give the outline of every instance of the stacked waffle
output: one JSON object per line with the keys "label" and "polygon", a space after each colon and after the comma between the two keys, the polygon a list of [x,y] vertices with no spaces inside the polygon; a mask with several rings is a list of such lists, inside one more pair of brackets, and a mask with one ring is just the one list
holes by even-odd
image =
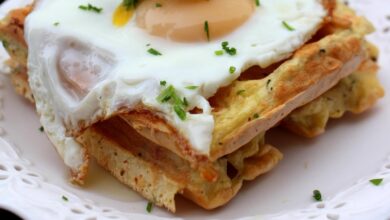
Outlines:
{"label": "stacked waffle", "polygon": [[[100,165],[111,172],[116,178],[156,204],[175,212],[175,195],[180,194],[206,209],[211,209],[224,205],[236,195],[243,183],[269,171],[282,159],[282,153],[276,148],[266,143],[264,138],[267,130],[277,125],[281,125],[303,136],[313,137],[324,132],[327,121],[331,118],[339,118],[346,112],[361,113],[374,105],[384,92],[376,76],[378,68],[376,61],[378,54],[376,47],[366,41],[365,36],[373,31],[373,26],[364,18],[358,16],[342,2],[320,1],[327,13],[303,44],[293,51],[293,55],[288,54],[276,61],[263,65],[252,65],[248,67],[227,85],[219,87],[207,100],[211,108],[210,114],[213,120],[210,142],[206,153],[198,149],[180,127],[165,117],[164,112],[142,103],[130,106],[124,104],[115,109],[98,106],[97,115],[89,116],[91,120],[77,120],[57,117],[62,109],[54,108],[54,101],[44,101],[51,98],[50,91],[41,88],[53,86],[34,74],[38,64],[36,52],[30,53],[33,47],[35,52],[38,45],[32,45],[33,32],[32,21],[27,29],[24,25],[25,19],[34,9],[34,5],[12,11],[0,24],[0,37],[11,58],[7,61],[12,71],[10,76],[17,92],[32,102],[35,102],[46,132],[65,162],[71,169],[73,180],[82,184],[86,175],[90,156],[94,157]],[[194,106],[187,114],[193,115],[202,114],[204,110]],[[168,91],[167,85],[161,81],[162,92]],[[295,29],[285,22],[283,22],[287,29]],[[62,127],[52,125],[59,120]],[[51,6],[43,3],[38,8]],[[91,5],[92,10],[101,10]],[[172,95],[167,99],[175,99]],[[58,28],[56,23],[52,28]]]}

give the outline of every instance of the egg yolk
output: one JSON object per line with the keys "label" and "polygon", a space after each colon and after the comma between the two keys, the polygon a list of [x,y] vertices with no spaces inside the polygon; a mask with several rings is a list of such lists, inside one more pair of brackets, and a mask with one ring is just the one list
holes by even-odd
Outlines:
{"label": "egg yolk", "polygon": [[116,9],[113,16],[113,24],[118,27],[120,27],[125,26],[132,17],[134,13],[134,8],[132,7],[126,7],[125,5],[121,4],[116,8]]}
{"label": "egg yolk", "polygon": [[[144,0],[139,2],[136,8],[136,24],[141,28],[146,30],[149,34],[180,42],[192,42],[207,41],[217,39],[234,31],[250,18],[256,9],[255,0],[166,0]],[[114,17],[114,25],[116,20],[117,27],[123,25],[126,19],[130,19],[131,15],[127,17],[123,10],[125,6],[119,6]]]}

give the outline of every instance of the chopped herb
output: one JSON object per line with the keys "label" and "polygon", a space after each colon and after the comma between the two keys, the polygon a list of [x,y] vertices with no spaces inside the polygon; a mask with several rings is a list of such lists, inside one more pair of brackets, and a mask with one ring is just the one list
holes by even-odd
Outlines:
{"label": "chopped herb", "polygon": [[89,11],[97,13],[101,13],[103,9],[104,8],[101,8],[94,6],[90,4],[86,5],[81,5],[80,4],[79,9],[87,11]]}
{"label": "chopped herb", "polygon": [[200,87],[198,86],[188,86],[184,88],[191,90],[194,90]]}
{"label": "chopped herb", "polygon": [[294,28],[287,23],[286,21],[282,21],[283,26],[290,31],[294,31],[296,29]]}
{"label": "chopped herb", "polygon": [[157,3],[156,2],[155,7],[159,8],[157,7],[162,7],[162,4],[161,3]]}
{"label": "chopped herb", "polygon": [[180,119],[184,121],[185,119],[186,121],[186,113],[184,109],[179,105],[174,104],[176,105],[174,105],[174,110]]}
{"label": "chopped herb", "polygon": [[160,81],[160,85],[162,86],[166,86],[167,82],[165,81]]}
{"label": "chopped herb", "polygon": [[207,19],[204,23],[204,30],[206,34],[208,42],[209,40],[210,42],[210,38],[209,25]]}
{"label": "chopped herb", "polygon": [[62,201],[63,199],[66,203],[67,202],[69,201],[67,197],[63,195],[62,197]]}
{"label": "chopped herb", "polygon": [[184,96],[183,101],[184,106],[188,107],[189,105],[189,104],[186,98]]}
{"label": "chopped herb", "polygon": [[151,54],[157,56],[161,56],[162,54],[160,52],[153,48],[151,48],[147,51]]}
{"label": "chopped herb", "polygon": [[148,203],[146,207],[146,211],[149,213],[151,213],[153,207],[153,203],[152,202],[148,202]]}
{"label": "chopped herb", "polygon": [[3,46],[5,49],[9,47],[9,42],[5,40],[2,41]]}
{"label": "chopped herb", "polygon": [[149,43],[145,45],[147,46],[148,47],[152,44]]}
{"label": "chopped herb", "polygon": [[128,9],[126,10],[134,9],[136,5],[138,2],[138,0],[123,0],[123,5]]}
{"label": "chopped herb", "polygon": [[226,41],[222,42],[222,47],[225,52],[232,56],[233,56],[237,54],[237,52],[236,48],[232,47],[230,48],[228,45],[230,44]]}
{"label": "chopped herb", "polygon": [[320,54],[325,54],[326,53],[326,49],[321,48],[320,50]]}
{"label": "chopped herb", "polygon": [[255,113],[253,116],[254,119],[258,119],[260,117],[258,113]]}
{"label": "chopped herb", "polygon": [[185,109],[188,105],[188,101],[184,98],[183,101],[177,94],[174,87],[171,85],[169,86],[161,92],[161,93],[157,98],[157,100],[161,103],[168,103],[168,102],[173,105],[173,109],[181,120],[185,120],[186,118],[186,113]]}
{"label": "chopped herb", "polygon": [[234,74],[236,71],[236,67],[232,66],[229,67],[229,72],[230,74]]}
{"label": "chopped herb", "polygon": [[169,87],[162,91],[160,95],[157,98],[158,101],[162,103],[168,102],[175,94],[175,90],[173,86],[171,84]]}
{"label": "chopped herb", "polygon": [[223,50],[217,50],[216,52],[215,50],[215,55],[220,56],[221,56],[225,53],[224,52]]}
{"label": "chopped herb", "polygon": [[58,22],[53,23],[54,26],[57,26],[61,23]]}
{"label": "chopped herb", "polygon": [[313,198],[317,201],[322,201],[322,196],[320,191],[318,190],[314,190],[313,193]]}
{"label": "chopped herb", "polygon": [[238,95],[241,95],[245,93],[245,90],[239,90],[239,92],[238,90],[236,94]]}
{"label": "chopped herb", "polygon": [[383,180],[384,179],[371,179],[370,181],[373,185],[377,186],[381,184]]}
{"label": "chopped herb", "polygon": [[260,6],[260,0],[255,0],[256,6]]}
{"label": "chopped herb", "polygon": [[42,125],[39,129],[40,132],[44,132],[44,127]]}

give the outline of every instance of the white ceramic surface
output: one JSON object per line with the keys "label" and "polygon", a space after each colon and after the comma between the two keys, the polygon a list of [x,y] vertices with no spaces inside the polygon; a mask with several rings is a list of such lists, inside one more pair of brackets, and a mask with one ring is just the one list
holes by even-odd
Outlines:
{"label": "white ceramic surface", "polygon": [[[373,110],[359,116],[349,115],[340,120],[331,121],[325,134],[313,140],[301,138],[279,129],[272,130],[268,135],[268,142],[278,147],[286,157],[276,169],[252,182],[245,184],[242,190],[234,200],[226,206],[211,212],[202,210],[184,199],[178,198],[178,213],[174,215],[155,207],[150,215],[145,210],[147,201],[129,189],[119,183],[107,173],[95,165],[91,169],[91,174],[84,189],[68,183],[68,171],[43,133],[38,130],[40,126],[32,105],[14,93],[6,76],[1,76],[0,94],[1,98],[0,107],[0,133],[5,140],[0,139],[0,205],[15,211],[24,217],[34,219],[108,219],[116,217],[122,219],[190,218],[195,219],[205,218],[220,219],[238,218],[263,219],[390,219],[390,141],[388,140],[390,127],[390,97],[386,95]],[[379,60],[381,66],[380,77],[385,88],[390,91],[390,34],[383,31],[390,26],[390,0],[353,0],[350,4],[373,21],[379,30],[369,38],[380,46],[382,54]],[[313,189],[319,189],[326,200],[318,204],[312,198]],[[373,178],[385,178],[381,186],[374,186],[368,181]],[[8,7],[23,1],[11,0],[0,12],[4,13]],[[62,196],[66,196],[68,201],[63,200]]]}

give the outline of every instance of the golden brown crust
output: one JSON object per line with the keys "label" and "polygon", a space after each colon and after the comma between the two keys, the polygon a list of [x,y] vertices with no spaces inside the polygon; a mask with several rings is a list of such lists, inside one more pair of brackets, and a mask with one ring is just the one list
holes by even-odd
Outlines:
{"label": "golden brown crust", "polygon": [[[262,132],[274,126],[294,109],[311,101],[333,86],[342,78],[356,70],[362,60],[365,59],[363,46],[360,37],[348,32],[344,32],[337,35],[331,36],[322,40],[318,43],[312,44],[302,48],[291,60],[284,63],[272,74],[268,77],[257,82],[249,81],[233,83],[230,87],[231,91],[238,91],[242,89],[246,90],[246,95],[239,100],[234,100],[226,101],[223,99],[235,99],[232,92],[220,99],[221,102],[230,103],[223,110],[219,110],[215,115],[215,127],[211,155],[211,159],[214,160],[237,149],[255,136],[256,133]],[[341,56],[338,51],[345,51]],[[257,113],[258,117],[254,117]]]}
{"label": "golden brown crust", "polygon": [[24,39],[24,22],[27,15],[31,12],[32,8],[31,5],[23,8],[10,11],[6,18],[0,22],[0,38],[3,43],[4,48],[5,48],[13,61],[13,62],[25,67],[27,66],[27,45]]}
{"label": "golden brown crust", "polygon": [[[108,170],[121,181],[158,205],[163,206],[174,212],[175,208],[175,194],[181,194],[206,209],[212,209],[223,205],[233,198],[241,187],[244,180],[249,180],[268,171],[278,163],[282,157],[281,152],[269,145],[265,145],[262,137],[258,137],[228,158],[221,159],[213,163],[203,163],[196,167],[192,167],[190,163],[168,150],[157,145],[140,135],[120,117],[116,117],[88,128],[78,139],[97,160],[99,164]],[[229,177],[227,171],[228,162],[236,170],[236,174]]]}
{"label": "golden brown crust", "polygon": [[2,42],[4,47],[7,51],[10,56],[10,60],[7,61],[8,66],[11,68],[11,80],[17,92],[29,100],[33,102],[33,98],[32,93],[28,84],[27,77],[27,47],[26,43],[24,39],[24,23],[26,16],[32,11],[32,6],[28,6],[23,8],[13,10],[9,12],[5,19],[0,22],[0,39]]}
{"label": "golden brown crust", "polygon": [[15,70],[12,71],[14,72],[10,74],[11,81],[13,85],[16,92],[22,96],[23,96],[29,101],[32,103],[34,103],[34,98],[28,83],[28,77],[25,69],[23,69],[22,72],[15,72]]}
{"label": "golden brown crust", "polygon": [[377,75],[378,65],[370,59],[363,62],[359,69],[348,77],[342,80],[333,88],[312,102],[295,110],[287,117],[283,121],[283,126],[300,135],[307,137],[314,137],[323,133],[330,118],[340,118],[348,111],[356,114],[365,111],[373,106],[379,98],[384,97],[384,90],[380,84]]}

